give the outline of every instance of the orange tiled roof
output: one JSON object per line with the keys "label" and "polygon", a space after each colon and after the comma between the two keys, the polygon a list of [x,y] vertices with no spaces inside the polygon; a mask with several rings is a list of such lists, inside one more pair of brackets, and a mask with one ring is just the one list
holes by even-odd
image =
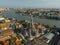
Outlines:
{"label": "orange tiled roof", "polygon": [[4,41],[10,39],[12,37],[7,37],[9,36],[1,38],[0,37],[0,41]]}
{"label": "orange tiled roof", "polygon": [[7,29],[5,30],[1,31],[4,33],[12,32],[12,29]]}
{"label": "orange tiled roof", "polygon": [[6,27],[10,25],[7,23],[2,23],[1,22],[0,27]]}
{"label": "orange tiled roof", "polygon": [[8,36],[11,34],[13,36],[17,36],[13,34],[16,34],[14,33],[12,34],[13,31],[11,29],[7,29],[2,31],[1,32],[3,36],[3,37],[0,38],[0,41],[4,41],[10,39],[12,37]]}

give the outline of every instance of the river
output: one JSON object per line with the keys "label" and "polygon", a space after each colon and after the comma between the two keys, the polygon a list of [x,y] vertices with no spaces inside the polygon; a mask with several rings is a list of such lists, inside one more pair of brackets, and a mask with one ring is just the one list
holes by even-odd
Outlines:
{"label": "river", "polygon": [[[12,10],[5,12],[0,15],[3,15],[10,18],[16,18],[18,20],[30,20],[30,17],[28,16],[24,16],[20,14],[16,14],[15,11]],[[54,20],[50,19],[52,20],[48,19],[44,19],[38,18],[33,18],[34,22],[38,22],[42,24],[53,26],[53,25],[60,26],[60,21],[58,20]]]}

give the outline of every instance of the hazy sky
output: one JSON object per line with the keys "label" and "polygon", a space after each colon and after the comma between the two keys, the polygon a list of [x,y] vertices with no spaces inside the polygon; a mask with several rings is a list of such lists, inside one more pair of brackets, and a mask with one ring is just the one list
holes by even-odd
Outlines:
{"label": "hazy sky", "polygon": [[6,7],[13,8],[11,7],[16,8],[22,8],[20,7],[26,8],[24,7],[30,8],[28,7],[32,8],[30,7],[35,8],[60,8],[60,0],[0,0],[0,7]]}

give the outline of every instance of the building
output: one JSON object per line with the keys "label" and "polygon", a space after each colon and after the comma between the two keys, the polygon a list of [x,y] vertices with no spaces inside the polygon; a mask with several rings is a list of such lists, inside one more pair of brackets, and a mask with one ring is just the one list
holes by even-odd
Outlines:
{"label": "building", "polygon": [[[17,38],[17,36],[13,31],[12,29],[8,29],[0,31],[0,42],[3,42],[4,45],[7,45],[5,44],[9,45],[10,44],[10,40],[15,40],[16,39],[17,40],[16,36]],[[20,39],[20,45],[22,40],[23,39]],[[13,43],[15,43],[14,41]],[[18,42],[17,41],[17,43],[18,43]]]}

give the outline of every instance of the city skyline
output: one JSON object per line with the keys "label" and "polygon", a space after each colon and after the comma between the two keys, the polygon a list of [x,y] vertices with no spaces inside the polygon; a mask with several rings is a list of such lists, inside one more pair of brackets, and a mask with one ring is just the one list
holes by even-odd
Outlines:
{"label": "city skyline", "polygon": [[60,5],[59,7],[60,3],[60,0],[0,0],[0,7],[7,8],[60,8]]}

